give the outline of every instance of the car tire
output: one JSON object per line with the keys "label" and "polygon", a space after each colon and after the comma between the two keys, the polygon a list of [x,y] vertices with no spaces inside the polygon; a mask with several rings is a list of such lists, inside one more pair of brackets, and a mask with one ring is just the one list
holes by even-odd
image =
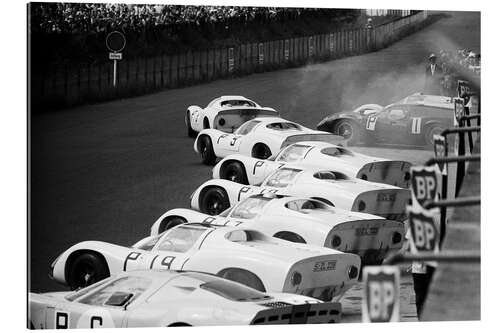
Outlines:
{"label": "car tire", "polygon": [[237,268],[229,268],[221,271],[217,275],[228,280],[240,283],[247,286],[262,292],[266,291],[264,286],[262,282],[258,276],[251,272],[243,269]]}
{"label": "car tire", "polygon": [[68,275],[67,280],[69,287],[73,290],[85,287],[104,279],[110,276],[109,269],[104,259],[97,254],[89,252],[85,252],[76,256],[71,262],[67,273]]}
{"label": "car tire", "polygon": [[426,130],[425,135],[425,142],[426,146],[433,147],[434,143],[433,135],[435,134],[439,134],[440,135],[444,130],[444,128],[440,125],[432,125]]}
{"label": "car tire", "polygon": [[208,165],[215,165],[216,160],[216,156],[214,151],[213,148],[212,142],[210,137],[206,135],[204,135],[198,139],[200,140],[199,144],[199,150],[200,154],[203,164]]}
{"label": "car tire", "polygon": [[273,237],[288,241],[295,243],[299,243],[306,244],[306,241],[299,235],[295,233],[287,231],[279,231],[281,232],[277,232]]}
{"label": "car tire", "polygon": [[200,198],[200,211],[205,214],[212,215],[218,215],[230,207],[230,203],[229,198],[227,192],[223,189],[219,187],[210,187],[201,192]]}
{"label": "car tire", "polygon": [[222,169],[220,173],[221,178],[242,184],[247,185],[249,184],[245,168],[241,162],[237,161],[230,161],[225,164]]}
{"label": "car tire", "polygon": [[262,143],[257,143],[252,149],[252,157],[265,160],[265,159],[269,158],[272,154],[272,153],[269,147],[266,145]]}
{"label": "car tire", "polygon": [[337,122],[336,122],[334,126],[333,133],[334,134],[341,136],[344,138],[346,144],[350,145],[359,142],[361,138],[360,127],[352,121],[347,119],[343,119]]}
{"label": "car tire", "polygon": [[167,216],[167,217],[163,219],[160,225],[158,232],[158,234],[160,234],[167,230],[168,230],[178,225],[187,223],[187,220],[179,216]]}
{"label": "car tire", "polygon": [[187,133],[188,137],[195,138],[197,134],[197,132],[192,129],[191,125],[190,112],[188,111],[187,110],[185,118],[185,122],[187,129]]}

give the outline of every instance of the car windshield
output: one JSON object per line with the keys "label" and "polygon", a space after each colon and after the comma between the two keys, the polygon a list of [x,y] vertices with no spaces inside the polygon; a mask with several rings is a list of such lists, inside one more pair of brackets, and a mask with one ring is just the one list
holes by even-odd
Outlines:
{"label": "car windshield", "polygon": [[301,130],[301,129],[300,125],[294,123],[288,122],[278,122],[274,123],[271,123],[265,126],[270,129],[279,131],[294,130]]}
{"label": "car windshield", "polygon": [[302,170],[289,168],[282,168],[277,170],[272,174],[268,177],[264,184],[265,186],[276,187],[281,188],[286,187],[291,184]]}
{"label": "car windshield", "polygon": [[256,105],[255,103],[249,100],[225,100],[220,103],[221,106],[231,107],[242,106],[255,107]]}
{"label": "car windshield", "polygon": [[147,251],[151,251],[156,244],[163,235],[163,233],[152,237],[151,237],[145,242],[139,246],[136,247],[139,249],[145,250]]}
{"label": "car windshield", "polygon": [[303,199],[300,199],[296,200],[290,201],[285,204],[285,207],[291,210],[306,214],[310,212],[312,210],[332,210],[332,207],[324,203],[315,200]]}
{"label": "car windshield", "polygon": [[130,303],[138,297],[145,291],[147,290],[152,283],[152,280],[148,278],[140,276],[129,276],[125,277],[120,277],[96,291],[92,292],[78,300],[79,303],[95,306],[118,306],[120,307]]}
{"label": "car windshield", "polygon": [[261,122],[262,121],[256,120],[252,120],[243,124],[236,130],[235,134],[240,135],[245,135],[249,133],[255,126]]}
{"label": "car windshield", "polygon": [[260,196],[258,197],[250,197],[246,199],[236,206],[231,215],[232,218],[251,219],[256,217],[262,210],[268,202],[273,199]]}
{"label": "car windshield", "polygon": [[353,156],[354,154],[350,151],[344,148],[338,147],[328,147],[321,150],[321,152],[322,154],[330,156],[337,157],[344,155],[346,155]]}
{"label": "car windshield", "polygon": [[157,250],[162,251],[185,252],[189,250],[196,242],[206,231],[207,229],[202,227],[194,226],[187,226],[183,225],[175,228],[166,233],[160,241]]}
{"label": "car windshield", "polygon": [[230,300],[235,301],[255,301],[272,299],[272,297],[256,290],[239,283],[205,274],[194,272],[189,272],[184,274],[202,282],[200,288],[213,293]]}
{"label": "car windshield", "polygon": [[277,158],[276,160],[278,161],[289,162],[294,162],[303,159],[307,153],[307,152],[313,147],[308,145],[294,144],[284,149],[281,153]]}

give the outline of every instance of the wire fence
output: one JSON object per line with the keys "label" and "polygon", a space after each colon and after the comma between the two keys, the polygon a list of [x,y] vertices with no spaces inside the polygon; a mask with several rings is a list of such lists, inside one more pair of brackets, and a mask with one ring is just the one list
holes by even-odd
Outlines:
{"label": "wire fence", "polygon": [[228,77],[303,65],[309,63],[329,60],[361,54],[384,48],[420,27],[427,18],[427,11],[421,11],[372,28],[362,28],[337,31],[325,34],[237,45],[231,47],[215,48],[199,51],[192,51],[176,54],[165,54],[153,57],[119,60],[117,68],[116,86],[113,86],[113,61],[106,64],[71,64],[46,66],[40,73],[32,73],[30,79],[30,92],[32,112],[38,112],[51,108],[58,108],[122,97],[128,97],[167,88],[175,88]]}

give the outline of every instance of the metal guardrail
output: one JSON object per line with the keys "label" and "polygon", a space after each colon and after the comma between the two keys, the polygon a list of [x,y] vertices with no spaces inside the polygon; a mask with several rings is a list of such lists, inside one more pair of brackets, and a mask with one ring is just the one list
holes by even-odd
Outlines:
{"label": "metal guardrail", "polygon": [[473,154],[475,155],[463,156],[442,157],[436,158],[432,158],[428,160],[424,165],[429,166],[438,163],[448,163],[461,162],[480,161],[482,155],[478,154]]}
{"label": "metal guardrail", "polygon": [[443,200],[437,201],[429,201],[424,203],[423,207],[426,209],[437,208],[435,207],[441,208],[464,206],[470,206],[479,205],[481,201],[480,196],[475,196],[473,197],[463,197],[452,199]]}
{"label": "metal guardrail", "polygon": [[391,265],[414,262],[415,261],[424,261],[447,262],[472,263],[480,263],[481,259],[480,251],[444,251],[439,253],[429,252],[422,252],[418,254],[409,254],[397,253],[392,255],[387,258],[385,264]]}

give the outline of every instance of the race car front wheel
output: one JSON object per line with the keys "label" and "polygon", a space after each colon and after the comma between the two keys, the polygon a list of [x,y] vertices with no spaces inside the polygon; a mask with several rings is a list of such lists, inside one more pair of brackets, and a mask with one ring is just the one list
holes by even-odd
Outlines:
{"label": "race car front wheel", "polygon": [[359,141],[360,135],[358,126],[353,123],[352,121],[346,120],[341,120],[335,124],[333,133],[339,135],[343,137],[347,144],[350,144],[355,143]]}
{"label": "race car front wheel", "polygon": [[247,185],[249,184],[247,177],[245,168],[241,162],[237,161],[230,161],[225,164],[222,168],[221,173],[221,178],[242,184]]}
{"label": "race car front wheel", "polygon": [[196,137],[197,133],[197,132],[192,129],[191,125],[190,112],[186,112],[185,122],[187,129],[187,133],[188,137],[192,137],[192,138]]}
{"label": "race car front wheel", "polygon": [[251,272],[244,269],[236,268],[226,268],[219,272],[217,275],[223,278],[236,282],[240,283],[257,290],[264,292],[266,291],[264,286],[262,282],[258,276]]}
{"label": "race car front wheel", "polygon": [[73,290],[85,287],[97,282],[110,276],[109,270],[104,259],[97,254],[90,252],[83,252],[71,260],[69,269],[68,271],[67,280],[69,287]]}
{"label": "race car front wheel", "polygon": [[265,159],[269,158],[272,154],[272,153],[269,147],[266,145],[262,143],[258,143],[253,147],[252,152],[252,157],[260,159]]}
{"label": "race car front wheel", "polygon": [[425,140],[425,144],[428,146],[433,146],[434,144],[434,135],[440,135],[444,130],[444,128],[440,125],[434,125],[430,127],[429,127],[427,131],[426,130]]}
{"label": "race car front wheel", "polygon": [[186,219],[183,218],[179,216],[167,216],[167,217],[163,219],[160,225],[158,233],[160,234],[167,230],[168,230],[178,225],[183,224],[187,222]]}
{"label": "race car front wheel", "polygon": [[200,208],[201,212],[210,215],[217,215],[221,213],[230,207],[230,203],[229,198],[225,190],[219,187],[209,187],[204,189],[200,195]]}
{"label": "race car front wheel", "polygon": [[207,165],[214,165],[216,160],[216,156],[213,147],[212,143],[211,138],[205,135],[201,136],[203,137],[200,137],[199,149],[202,160],[203,163]]}

